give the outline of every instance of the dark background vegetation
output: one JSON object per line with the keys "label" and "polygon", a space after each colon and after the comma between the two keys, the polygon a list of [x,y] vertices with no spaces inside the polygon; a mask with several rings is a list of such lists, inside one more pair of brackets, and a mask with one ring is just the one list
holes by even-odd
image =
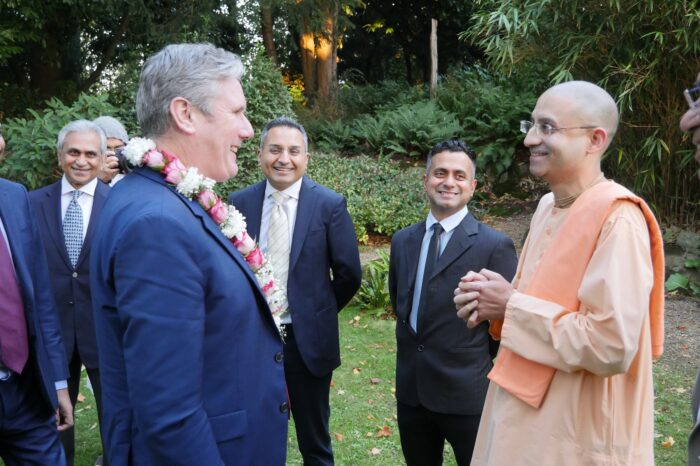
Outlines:
{"label": "dark background vegetation", "polygon": [[[244,2],[207,0],[45,0],[0,0],[0,114],[10,154],[0,169],[0,173],[36,189],[59,176],[52,155],[53,138],[60,127],[72,118],[114,114],[135,134],[139,132],[132,105],[139,69],[146,57],[170,42],[208,41],[244,56],[249,70],[246,89],[253,126],[259,129],[267,119],[282,114],[295,116],[307,126],[315,153],[323,153],[312,166],[313,173],[357,200],[358,234],[389,234],[423,214],[416,180],[427,149],[434,143],[450,137],[461,137],[479,152],[480,179],[495,193],[524,197],[523,186],[531,186],[517,121],[528,117],[538,94],[550,84],[574,78],[599,82],[617,98],[622,112],[621,130],[604,163],[606,174],[626,184],[648,200],[663,223],[697,230],[699,189],[694,173],[691,143],[678,129],[678,118],[685,106],[681,94],[700,66],[700,10],[695,2],[548,0],[395,0],[261,0]],[[438,20],[438,87],[432,99],[427,87],[430,71],[429,38],[431,17]],[[227,191],[258,179],[253,142],[242,153],[243,175],[220,189]],[[398,204],[384,197],[396,195],[390,186],[400,184],[409,201]],[[369,180],[366,176],[348,177],[348,173],[383,173]],[[388,225],[380,219],[389,216],[398,219]]]}

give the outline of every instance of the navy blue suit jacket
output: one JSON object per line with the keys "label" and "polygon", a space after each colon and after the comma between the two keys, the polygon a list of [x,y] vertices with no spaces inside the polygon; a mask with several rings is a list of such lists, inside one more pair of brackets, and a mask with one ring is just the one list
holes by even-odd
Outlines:
{"label": "navy blue suit jacket", "polygon": [[425,232],[425,220],[397,232],[392,238],[389,281],[389,291],[397,317],[396,335],[397,339],[396,396],[400,402],[413,406],[421,405],[434,412],[458,415],[479,415],[482,410],[488,385],[487,374],[491,369],[497,346],[490,338],[486,322],[470,330],[464,321],[457,317],[453,296],[461,277],[471,270],[477,272],[484,268],[497,272],[511,281],[517,266],[517,259],[512,239],[478,222],[469,213],[456,228],[437,263],[427,285],[427,302],[425,311],[418,316],[417,333],[409,325],[409,315],[412,308],[416,274],[422,242]]}
{"label": "navy blue suit jacket", "polygon": [[0,214],[8,239],[14,266],[18,279],[25,312],[29,341],[29,359],[21,377],[37,376],[37,387],[42,393],[48,407],[55,410],[58,404],[55,386],[56,381],[68,379],[67,363],[60,332],[58,317],[51,288],[43,245],[31,208],[26,190],[22,186],[0,178]]}
{"label": "navy blue suit jacket", "polygon": [[[304,177],[302,181],[290,253],[287,293],[296,341],[301,355],[308,369],[316,376],[325,375],[340,365],[338,313],[350,300],[360,286],[362,273],[357,242],[352,222],[343,196]],[[249,234],[255,238],[259,238],[266,181],[254,185],[230,195],[229,200],[246,218]]]}
{"label": "navy blue suit jacket", "polygon": [[264,297],[247,263],[197,202],[190,201],[165,184],[161,174],[144,168],[133,171],[111,190],[95,230],[91,256],[91,282],[100,364],[103,400],[102,432],[110,466],[245,465],[283,465],[286,453],[287,410],[282,352],[282,343]]}
{"label": "navy blue suit jacket", "polygon": [[96,342],[89,280],[90,270],[88,257],[90,252],[94,230],[103,205],[109,193],[109,187],[98,180],[96,187],[88,228],[75,269],[71,265],[65,243],[62,224],[61,207],[61,180],[53,184],[29,193],[30,200],[33,206],[46,253],[50,277],[60,320],[63,340],[68,361],[72,359],[74,351],[78,350],[82,364],[91,369],[98,369],[97,346]]}

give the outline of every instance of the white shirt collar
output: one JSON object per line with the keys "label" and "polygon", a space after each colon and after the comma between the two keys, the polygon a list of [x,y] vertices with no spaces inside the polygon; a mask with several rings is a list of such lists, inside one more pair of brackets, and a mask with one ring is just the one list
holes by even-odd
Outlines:
{"label": "white shirt collar", "polygon": [[[89,182],[78,189],[80,191],[93,197],[94,197],[97,184],[99,181],[96,176],[94,179]],[[72,193],[75,189],[68,181],[64,173],[62,177],[61,186],[61,194],[63,195],[68,193]]]}
{"label": "white shirt collar", "polygon": [[[302,182],[303,182],[303,177],[302,177],[290,186],[281,192],[294,199],[298,201]],[[266,180],[265,199],[267,199],[272,193],[279,191],[273,187],[268,180]]]}
{"label": "white shirt collar", "polygon": [[[444,219],[439,222],[443,228],[445,232],[449,232],[456,228],[462,221],[468,213],[468,209],[466,205],[461,210],[450,216]],[[438,222],[431,212],[429,212],[426,222],[426,231],[430,229],[433,225]]]}

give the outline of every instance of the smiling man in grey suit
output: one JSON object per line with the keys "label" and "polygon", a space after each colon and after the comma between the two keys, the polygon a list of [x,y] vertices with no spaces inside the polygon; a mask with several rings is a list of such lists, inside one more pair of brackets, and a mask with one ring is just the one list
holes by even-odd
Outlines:
{"label": "smiling man in grey suit", "polygon": [[474,151],[461,141],[450,140],[436,145],[428,154],[424,185],[430,204],[430,212],[426,220],[397,232],[392,239],[390,263],[389,288],[393,306],[397,315],[397,347],[396,390],[398,421],[403,453],[408,466],[442,465],[444,442],[449,440],[460,466],[470,463],[488,383],[487,376],[498,346],[489,336],[487,323],[470,330],[455,313],[453,293],[461,278],[470,270],[478,271],[485,267],[495,269],[509,280],[514,275],[517,263],[514,247],[510,238],[478,222],[466,208],[476,188]]}
{"label": "smiling man in grey suit", "polygon": [[[94,321],[91,301],[90,284],[89,254],[95,223],[110,190],[106,184],[98,182],[97,175],[102,165],[106,144],[106,137],[101,128],[94,123],[86,120],[77,120],[67,124],[59,133],[57,139],[58,162],[63,172],[62,178],[55,183],[30,193],[30,200],[35,211],[45,250],[49,268],[49,274],[61,324],[61,330],[66,352],[70,376],[68,387],[71,403],[75,407],[80,386],[81,365],[85,366],[95,395],[98,417],[102,414],[101,392]],[[73,466],[75,451],[75,428],[60,433],[69,466]]]}

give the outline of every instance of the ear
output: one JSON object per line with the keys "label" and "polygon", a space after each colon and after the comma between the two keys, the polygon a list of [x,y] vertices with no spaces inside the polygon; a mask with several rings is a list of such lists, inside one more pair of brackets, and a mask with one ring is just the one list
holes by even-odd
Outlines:
{"label": "ear", "polygon": [[588,152],[596,152],[601,153],[607,148],[608,140],[608,135],[606,130],[601,127],[596,127],[591,133],[589,144],[589,148]]}
{"label": "ear", "polygon": [[169,111],[173,126],[178,131],[187,134],[194,134],[196,130],[193,120],[193,112],[195,109],[189,101],[183,97],[176,97],[170,102]]}

